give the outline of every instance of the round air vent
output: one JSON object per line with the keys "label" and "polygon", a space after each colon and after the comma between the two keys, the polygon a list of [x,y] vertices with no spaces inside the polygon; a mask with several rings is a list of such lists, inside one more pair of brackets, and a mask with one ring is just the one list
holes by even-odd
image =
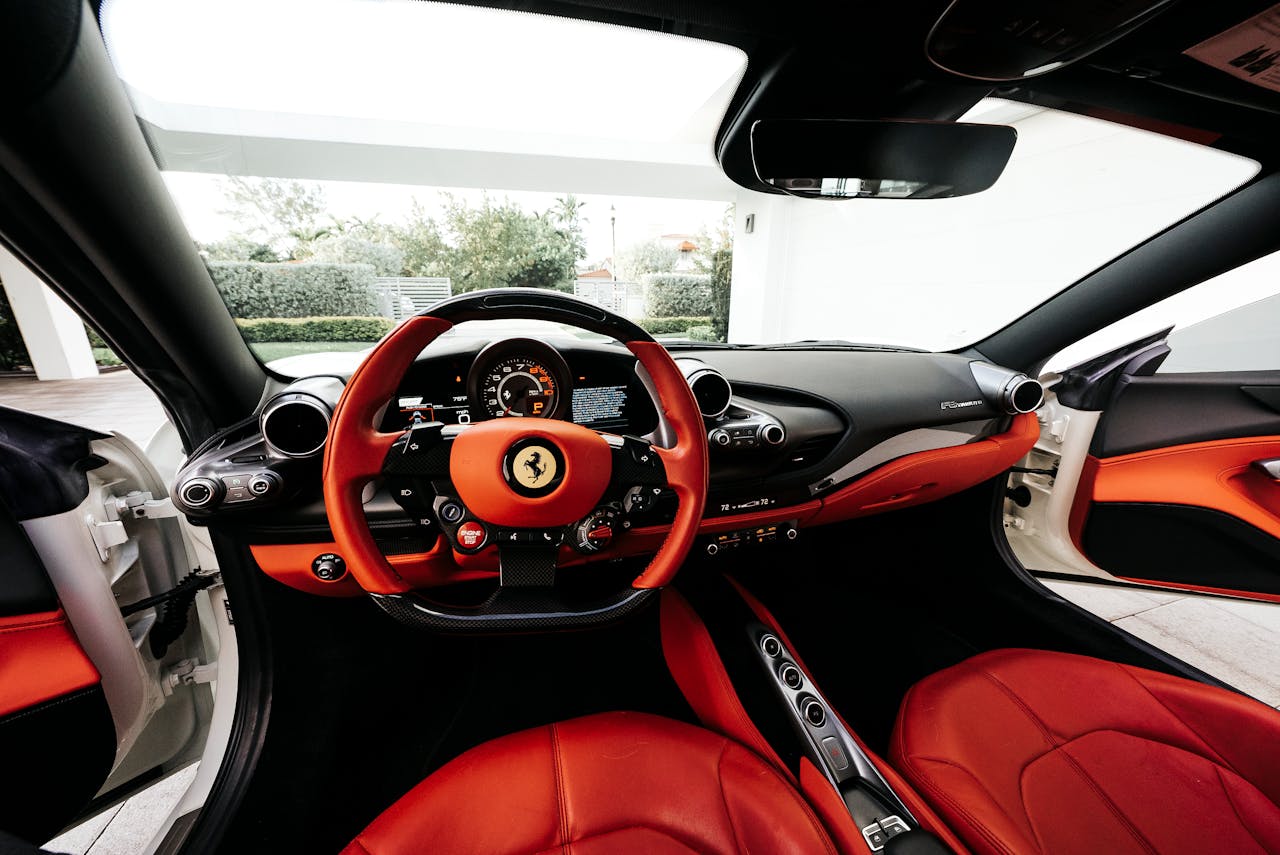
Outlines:
{"label": "round air vent", "polygon": [[732,387],[724,376],[709,367],[696,370],[688,375],[688,381],[696,399],[700,411],[705,418],[712,419],[719,418],[728,409],[732,395]]}
{"label": "round air vent", "polygon": [[1044,392],[1042,384],[1035,380],[1022,376],[1014,381],[1006,391],[1006,398],[1008,402],[1008,409],[1016,413],[1022,414],[1032,412],[1042,404]]}
{"label": "round air vent", "polygon": [[293,458],[303,458],[313,456],[322,450],[327,437],[331,412],[323,402],[307,394],[290,394],[274,400],[264,409],[260,423],[262,435],[270,448],[281,455]]}

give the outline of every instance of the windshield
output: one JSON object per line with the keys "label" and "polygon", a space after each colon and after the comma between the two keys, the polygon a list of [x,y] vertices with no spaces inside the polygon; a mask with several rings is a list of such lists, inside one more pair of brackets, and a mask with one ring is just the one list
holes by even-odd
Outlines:
{"label": "windshield", "polygon": [[1222,151],[1100,120],[999,99],[980,101],[965,120],[1014,126],[1019,136],[1008,168],[990,191],[955,199],[814,201],[756,193],[732,185],[713,160],[712,141],[747,63],[737,48],[664,34],[523,13],[415,2],[195,2],[191,0],[109,0],[101,14],[108,48],[180,210],[245,338],[260,358],[287,374],[347,367],[396,322],[445,296],[488,287],[533,286],[573,293],[627,316],[662,340],[751,344],[817,340],[941,350],[965,347],[997,330],[1106,262],[1249,180],[1257,164]]}

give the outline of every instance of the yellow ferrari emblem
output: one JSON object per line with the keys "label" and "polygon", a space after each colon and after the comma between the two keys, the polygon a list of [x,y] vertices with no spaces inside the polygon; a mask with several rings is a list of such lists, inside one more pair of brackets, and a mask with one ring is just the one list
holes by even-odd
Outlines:
{"label": "yellow ferrari emblem", "polygon": [[557,463],[549,449],[538,445],[530,445],[520,450],[512,460],[511,473],[515,481],[525,488],[533,489],[545,486],[555,479],[557,471]]}

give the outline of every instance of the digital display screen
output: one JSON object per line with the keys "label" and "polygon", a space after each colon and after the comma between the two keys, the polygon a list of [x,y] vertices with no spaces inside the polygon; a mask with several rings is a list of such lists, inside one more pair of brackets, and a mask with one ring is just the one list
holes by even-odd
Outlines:
{"label": "digital display screen", "polygon": [[422,396],[402,396],[398,398],[398,406],[404,426],[410,425],[417,421],[437,421],[447,425],[456,424],[467,424],[471,422],[467,395],[458,395],[450,397],[447,403],[432,402]]}
{"label": "digital display screen", "polygon": [[572,395],[572,419],[575,423],[598,430],[625,430],[629,423],[624,413],[628,399],[626,387],[621,385],[583,387],[575,388]]}

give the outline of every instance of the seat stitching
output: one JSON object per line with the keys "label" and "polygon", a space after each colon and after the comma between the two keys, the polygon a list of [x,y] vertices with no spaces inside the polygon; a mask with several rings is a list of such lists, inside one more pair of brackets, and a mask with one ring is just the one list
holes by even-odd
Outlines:
{"label": "seat stitching", "polygon": [[559,738],[556,725],[554,723],[549,726],[552,744],[553,758],[553,765],[556,782],[558,821],[558,838],[561,850],[566,855],[571,851],[568,830],[567,813]]}
{"label": "seat stitching", "polygon": [[352,841],[352,845],[359,847],[360,851],[366,853],[366,855],[372,855],[371,850],[362,842],[363,833],[358,836]]}
{"label": "seat stitching", "polygon": [[[935,800],[943,803],[967,822],[972,830],[985,840],[992,848],[1008,855],[1013,855],[1012,850],[982,822],[974,816],[962,805],[930,780],[924,772],[914,762],[915,756],[910,753],[906,745],[906,726],[899,726],[896,730],[899,756],[905,769],[915,785],[931,792]],[[905,711],[917,686],[912,686],[904,697],[901,707]],[[1013,819],[997,801],[992,801],[1007,818]],[[966,769],[966,773],[978,780],[976,776]],[[921,759],[932,759],[923,756]]]}
{"label": "seat stitching", "polygon": [[[827,829],[807,800],[798,791],[772,764],[764,761],[744,746],[737,745],[750,756],[757,760],[761,760],[761,765],[781,786],[784,792],[790,796],[794,804],[799,807],[810,823],[812,829],[820,839],[824,841],[824,847],[828,855],[838,855]],[[729,746],[738,744],[730,740],[726,740],[726,744],[722,751],[727,751]]]}
{"label": "seat stitching", "polygon": [[[597,831],[572,841],[574,844],[603,837],[624,831],[639,829],[651,831],[669,838],[694,851],[700,851],[700,845],[695,841],[688,840],[672,830],[640,822],[633,822]],[[534,850],[533,854],[548,851],[544,849],[540,850]]]}
{"label": "seat stitching", "polygon": [[1228,760],[1197,730],[1189,724],[1176,712],[1166,704],[1144,683],[1128,669],[1117,663],[1113,663],[1135,683],[1163,709],[1199,740],[1207,751],[1218,761],[1236,774],[1243,777],[1233,764]]}
{"label": "seat stitching", "polygon": [[1246,823],[1236,805],[1219,766],[1215,765],[1214,767],[1219,783],[1230,806],[1240,825],[1259,847],[1261,851],[1265,853],[1269,850],[1257,837]]}
{"label": "seat stitching", "polygon": [[722,765],[725,753],[729,744],[727,740],[722,743],[716,764],[717,784],[720,792],[722,804],[724,808],[727,821],[733,835],[735,850],[742,853],[747,851],[740,838],[738,830],[728,806],[727,795],[724,785],[722,771]]}
{"label": "seat stitching", "polygon": [[[971,829],[977,833],[990,845],[998,851],[1010,855],[1017,855],[1012,849],[980,820],[974,816],[960,803],[922,774],[920,769],[915,769],[914,783],[921,788],[930,792],[934,798],[948,806],[956,813],[969,823]],[[908,768],[912,766],[910,759],[904,755],[904,760]]]}
{"label": "seat stitching", "polygon": [[[1063,744],[1050,730],[1048,726],[1020,696],[1009,686],[985,669],[980,669],[985,676],[1004,691],[1033,722],[1050,741],[1054,743],[1070,767],[1075,770],[1088,787],[1094,792],[1112,814],[1139,844],[1153,855],[1157,855],[1157,850],[1152,845],[1100,786],[1065,748]],[[1023,799],[1023,813],[1027,816],[1028,826],[1035,830]]]}
{"label": "seat stitching", "polygon": [[[1000,807],[1000,801],[983,782],[977,775],[963,765],[948,759],[924,755],[916,755],[913,759],[921,760],[951,767],[963,773],[973,780],[973,781],[1003,813],[1011,819],[1009,812]],[[1032,824],[1031,827],[1033,836],[1039,849],[1043,850],[1044,848],[1038,834]]]}

